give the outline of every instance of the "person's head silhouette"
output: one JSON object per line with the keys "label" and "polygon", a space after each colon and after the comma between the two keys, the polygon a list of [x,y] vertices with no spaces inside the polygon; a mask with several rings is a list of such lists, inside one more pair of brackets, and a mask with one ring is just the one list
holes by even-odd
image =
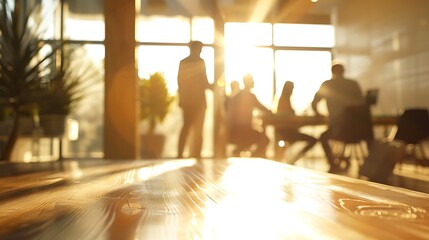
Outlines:
{"label": "person's head silhouette", "polygon": [[243,79],[244,88],[247,89],[252,89],[254,87],[254,83],[253,76],[250,74],[248,74],[244,76]]}
{"label": "person's head silhouette", "polygon": [[331,71],[334,77],[342,77],[344,74],[345,70],[343,65],[341,64],[335,64],[331,67]]}
{"label": "person's head silhouette", "polygon": [[190,49],[190,54],[194,56],[199,56],[202,50],[203,45],[201,41],[191,41],[189,45]]}
{"label": "person's head silhouette", "polygon": [[294,87],[294,83],[291,81],[286,81],[283,87],[282,94],[284,96],[288,96],[292,95],[292,94]]}
{"label": "person's head silhouette", "polygon": [[240,91],[240,83],[238,81],[234,80],[230,83],[230,94],[233,95],[238,92]]}

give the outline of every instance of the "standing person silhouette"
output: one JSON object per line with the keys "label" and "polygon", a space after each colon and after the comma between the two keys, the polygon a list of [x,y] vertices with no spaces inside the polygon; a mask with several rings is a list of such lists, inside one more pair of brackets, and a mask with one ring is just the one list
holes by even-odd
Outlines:
{"label": "standing person silhouette", "polygon": [[312,108],[317,115],[320,115],[318,108],[318,103],[325,98],[328,112],[328,130],[321,134],[320,139],[323,148],[328,162],[330,166],[329,172],[334,173],[341,172],[340,163],[336,162],[335,161],[329,141],[332,137],[333,132],[336,131],[336,126],[340,126],[342,120],[341,115],[346,108],[345,107],[366,104],[359,84],[354,80],[345,78],[344,75],[345,70],[343,64],[335,64],[331,67],[332,75],[332,79],[324,81],[316,93],[312,102]]}
{"label": "standing person silhouette", "polygon": [[[306,154],[305,153],[313,147],[317,143],[317,139],[313,137],[303,133],[299,132],[298,128],[277,128],[275,129],[278,140],[285,140],[290,143],[293,143],[298,141],[302,141],[306,142],[306,146],[295,156],[292,159],[288,160],[288,163],[293,164]],[[290,81],[286,81],[283,87],[283,89],[278,101],[277,105],[276,114],[289,115],[295,115],[295,112],[292,106],[291,102],[291,98],[293,91],[294,87],[294,83]],[[281,157],[277,156],[279,158]]]}
{"label": "standing person silhouette", "polygon": [[199,158],[201,157],[201,153],[203,138],[203,128],[205,113],[207,107],[205,91],[207,89],[212,89],[212,85],[208,82],[205,61],[200,56],[203,45],[201,41],[192,41],[190,44],[190,55],[180,61],[178,76],[178,85],[179,105],[182,109],[184,123],[179,137],[178,152],[178,158],[182,158],[184,150],[187,140],[190,140],[190,157]]}
{"label": "standing person silhouette", "polygon": [[269,143],[269,140],[264,131],[254,129],[252,125],[253,111],[256,109],[265,114],[271,114],[271,111],[261,104],[255,95],[251,91],[254,86],[253,76],[247,75],[243,77],[244,89],[240,91],[230,98],[228,102],[228,106],[226,110],[226,121],[228,136],[228,142],[232,143],[237,146],[233,153],[237,156],[240,151],[256,145],[256,149],[252,152],[252,156],[261,157],[265,157],[266,148]]}

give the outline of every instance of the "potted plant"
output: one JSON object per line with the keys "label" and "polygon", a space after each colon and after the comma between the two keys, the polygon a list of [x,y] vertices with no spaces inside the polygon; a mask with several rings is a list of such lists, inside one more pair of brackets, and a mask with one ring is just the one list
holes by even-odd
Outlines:
{"label": "potted plant", "polygon": [[163,144],[165,140],[165,136],[156,133],[155,130],[158,123],[162,123],[169,110],[170,106],[174,99],[174,98],[168,91],[167,83],[164,74],[160,72],[155,72],[147,78],[139,80],[140,100],[140,105],[141,121],[148,121],[149,127],[148,132],[142,135],[142,158],[156,158],[160,157],[163,148]]}
{"label": "potted plant", "polygon": [[13,7],[9,4],[7,0],[0,0],[0,101],[3,106],[10,111],[12,126],[3,150],[1,156],[1,160],[10,160],[10,158],[20,130],[20,118],[25,115],[31,116],[35,105],[35,97],[34,90],[43,82],[48,78],[52,61],[55,50],[45,51],[48,44],[41,40],[41,31],[37,28],[42,25],[40,16],[41,4],[36,2],[32,8],[24,9],[22,5],[22,1],[16,1]]}
{"label": "potted plant", "polygon": [[[32,3],[16,0],[12,8],[8,0],[0,0],[0,102],[1,108],[7,110],[7,119],[3,122],[7,122],[9,131],[5,143],[4,149],[1,149],[1,160],[10,160],[13,149],[19,134],[31,134],[35,127],[42,127],[43,134],[52,137],[62,136],[64,129],[65,117],[72,112],[75,107],[82,99],[87,87],[94,82],[90,80],[100,77],[82,56],[78,56],[77,46],[67,47],[54,43],[49,43],[43,40],[42,35],[43,18],[41,14],[41,3],[37,1]],[[23,126],[26,122],[30,122],[30,126]]]}
{"label": "potted plant", "polygon": [[49,136],[62,136],[64,132],[66,117],[74,111],[78,105],[83,99],[87,89],[101,77],[92,66],[92,63],[85,61],[86,57],[79,54],[78,48],[71,48],[60,51],[63,56],[58,67],[55,67],[48,81],[41,83],[34,91],[37,96],[36,102],[40,119],[40,125],[43,130],[43,134]]}

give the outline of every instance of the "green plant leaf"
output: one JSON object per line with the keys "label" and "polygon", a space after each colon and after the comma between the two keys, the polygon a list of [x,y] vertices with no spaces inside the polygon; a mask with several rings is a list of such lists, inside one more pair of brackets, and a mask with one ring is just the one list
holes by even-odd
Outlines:
{"label": "green plant leaf", "polygon": [[141,118],[141,119],[149,121],[150,125],[150,129],[153,130],[156,123],[162,123],[169,110],[170,106],[174,99],[172,95],[169,94],[166,80],[163,73],[159,72],[155,72],[146,79],[142,79],[139,81],[140,87]]}

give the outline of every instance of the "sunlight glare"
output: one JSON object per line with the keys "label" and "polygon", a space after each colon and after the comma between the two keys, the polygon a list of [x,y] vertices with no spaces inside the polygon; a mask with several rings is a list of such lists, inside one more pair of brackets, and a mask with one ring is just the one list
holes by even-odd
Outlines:
{"label": "sunlight glare", "polygon": [[306,114],[311,108],[311,102],[314,95],[323,81],[329,79],[331,76],[330,68],[331,64],[331,53],[327,51],[293,51],[285,50],[276,52],[276,84],[277,94],[276,99],[278,99],[283,87],[283,84],[288,80],[294,82],[294,89],[291,101],[297,115],[298,114]]}
{"label": "sunlight glare", "polygon": [[241,86],[243,86],[242,79],[246,74],[250,74],[253,76],[255,84],[253,91],[264,105],[268,107],[272,104],[273,88],[272,72],[273,66],[273,51],[269,48],[246,47],[240,48],[237,47],[233,48],[226,48],[225,57],[225,74],[227,85],[228,85],[234,80],[239,81]]}
{"label": "sunlight glare", "polygon": [[188,18],[178,16],[176,17],[162,17],[139,17],[138,22],[137,20],[136,39],[137,41],[148,42],[167,42],[188,43],[190,40],[190,34],[186,34],[190,32],[190,22]]}
{"label": "sunlight glare", "polygon": [[261,22],[265,20],[269,14],[272,9],[276,7],[274,6],[277,2],[277,0],[258,0],[258,1],[255,5],[254,10],[250,18],[250,22]]}
{"label": "sunlight glare", "polygon": [[93,19],[89,20],[73,18],[65,18],[65,27],[66,25],[64,36],[72,40],[80,40],[84,39],[87,40],[93,40],[95,41],[100,40],[104,40],[105,31],[104,20],[97,20]]}
{"label": "sunlight glare", "polygon": [[[322,199],[322,202],[330,196],[324,192],[318,192],[322,195],[315,197],[313,191],[308,191],[309,187],[307,181],[311,172],[297,168],[296,171],[289,171],[293,176],[284,178],[284,166],[276,165],[267,165],[265,160],[256,160],[249,162],[242,162],[237,158],[231,158],[229,168],[225,171],[221,181],[222,191],[225,191],[228,197],[210,205],[204,210],[205,220],[203,235],[203,239],[210,238],[215,231],[218,239],[276,239],[295,238],[299,236],[304,239],[317,239],[321,230],[313,225],[312,220],[314,213],[323,211],[323,204],[318,204]],[[270,221],[263,221],[263,219],[270,219]],[[300,184],[305,184],[301,188]]]}

